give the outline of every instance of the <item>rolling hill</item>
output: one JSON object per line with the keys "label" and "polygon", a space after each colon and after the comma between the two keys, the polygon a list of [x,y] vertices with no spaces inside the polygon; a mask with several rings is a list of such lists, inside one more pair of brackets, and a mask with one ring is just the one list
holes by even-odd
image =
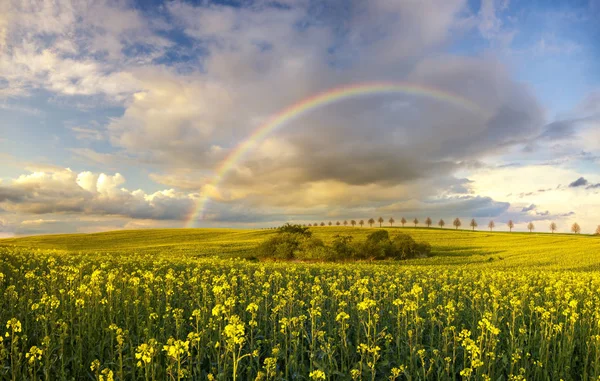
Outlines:
{"label": "rolling hill", "polygon": [[[402,262],[409,265],[468,265],[502,267],[542,267],[550,269],[600,270],[600,237],[594,236],[565,234],[476,231],[432,228],[382,227],[389,230],[391,237],[397,232],[406,232],[419,241],[428,241],[433,247],[433,257]],[[24,248],[38,250],[51,250],[69,254],[88,253],[102,253],[114,255],[126,255],[130,253],[138,253],[158,256],[164,258],[221,256],[225,258],[250,257],[254,247],[273,234],[272,230],[219,229],[150,229],[146,230],[119,231],[89,234],[53,235],[6,239],[0,240],[0,246]],[[358,240],[363,239],[376,228],[319,227],[311,229],[315,235],[327,242],[337,234],[351,235]]]}

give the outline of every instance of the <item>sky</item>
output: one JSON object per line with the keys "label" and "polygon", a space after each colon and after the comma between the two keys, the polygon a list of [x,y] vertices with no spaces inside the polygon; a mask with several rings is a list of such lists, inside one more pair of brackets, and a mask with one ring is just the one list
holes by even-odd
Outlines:
{"label": "sky", "polygon": [[[537,231],[548,231],[550,222],[557,222],[559,232],[568,232],[575,221],[585,233],[592,233],[600,223],[600,1],[418,0],[145,1],[67,0],[8,0],[0,2],[0,237],[53,233],[87,233],[119,229],[178,227],[270,227],[286,222],[307,223],[376,218],[462,220],[464,226],[474,217],[482,230],[493,219],[497,230],[507,230],[506,223],[513,219],[517,232],[533,221]],[[404,92],[362,94],[313,108],[255,140],[255,133],[275,116],[311,97],[334,89],[370,83],[398,84],[432,90],[427,94]],[[448,94],[447,98],[431,96],[432,92]],[[247,149],[233,161],[241,145]],[[230,159],[226,171],[219,170]]]}

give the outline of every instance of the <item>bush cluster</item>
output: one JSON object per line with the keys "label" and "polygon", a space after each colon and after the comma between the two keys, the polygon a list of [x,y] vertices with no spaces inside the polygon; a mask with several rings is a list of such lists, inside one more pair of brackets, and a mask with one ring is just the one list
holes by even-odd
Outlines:
{"label": "bush cluster", "polygon": [[278,234],[259,245],[256,250],[256,255],[261,258],[289,260],[295,259],[304,260],[343,261],[348,260],[373,260],[394,259],[399,260],[431,256],[431,245],[426,242],[417,242],[408,234],[400,233],[391,238],[387,230],[378,230],[368,235],[367,239],[360,242],[355,241],[351,235],[335,235],[331,244],[327,245],[320,239],[312,236],[309,230],[299,225],[287,224],[279,229]]}

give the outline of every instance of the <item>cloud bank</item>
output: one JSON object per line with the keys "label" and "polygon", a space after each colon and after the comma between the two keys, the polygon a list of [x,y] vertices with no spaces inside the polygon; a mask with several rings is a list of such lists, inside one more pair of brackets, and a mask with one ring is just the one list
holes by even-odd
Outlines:
{"label": "cloud bank", "polygon": [[[548,113],[530,83],[518,78],[506,57],[516,52],[512,44],[519,35],[515,21],[507,17],[509,2],[486,1],[476,10],[465,0],[435,0],[400,2],[383,0],[318,2],[305,0],[277,2],[253,1],[234,6],[220,3],[172,1],[146,10],[129,1],[53,1],[32,3],[13,1],[0,4],[0,99],[12,107],[15,101],[42,98],[58,111],[73,110],[73,120],[61,121],[53,136],[72,157],[56,159],[78,170],[56,169],[7,176],[0,186],[0,207],[17,222],[31,227],[56,224],[55,214],[182,223],[200,198],[210,196],[203,224],[267,222],[390,213],[491,218],[551,218],[571,213],[555,206],[577,188],[592,193],[600,184],[590,182],[571,166],[568,190],[555,191],[555,179],[512,179],[511,186],[521,183],[519,190],[500,189],[502,166],[514,161],[516,174],[539,168],[540,161],[566,167],[580,161],[597,162],[600,99],[594,91],[569,114],[548,121]],[[407,94],[363,96],[316,109],[278,128],[233,166],[216,188],[208,186],[221,162],[274,114],[313,95],[340,86],[370,81],[403,82],[434,88],[475,102],[485,113],[474,113],[438,99]],[[555,55],[558,48],[571,46],[569,54],[581,54],[584,48],[563,39],[541,38],[536,43],[535,55]],[[140,182],[133,191],[123,187],[126,176]],[[464,44],[481,46],[480,50],[464,52]]]}

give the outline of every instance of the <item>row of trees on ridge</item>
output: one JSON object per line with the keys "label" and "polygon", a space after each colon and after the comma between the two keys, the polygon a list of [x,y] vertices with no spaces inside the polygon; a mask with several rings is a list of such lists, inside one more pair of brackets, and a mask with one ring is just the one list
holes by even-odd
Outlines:
{"label": "row of trees on ridge", "polygon": [[[346,226],[350,225],[354,228],[358,223],[362,228],[365,224],[365,221],[361,219],[357,222],[356,220],[344,220],[343,222],[337,221],[334,225],[338,226]],[[371,227],[377,222],[381,228],[385,221],[382,216],[376,220],[371,218],[366,221]],[[326,224],[325,222],[310,224],[303,224],[303,226],[313,227],[320,226],[332,226],[334,223],[330,221]],[[581,233],[581,227],[576,221],[571,227],[571,232],[577,234]],[[459,218],[455,218],[451,224],[457,229],[462,226],[462,222]],[[558,227],[556,223],[552,222],[549,226],[550,231],[553,233],[557,231]],[[474,218],[470,221],[469,225],[474,231],[478,226],[477,222]],[[496,223],[491,219],[487,225],[491,232],[496,227]],[[424,222],[427,227],[430,227],[434,224],[431,218],[427,217]],[[527,225],[527,229],[531,232],[535,231],[535,226],[533,222],[529,222]],[[507,225],[511,233],[515,225],[513,220],[508,220]],[[442,219],[440,219],[437,224],[440,228],[444,228],[446,226],[446,222]],[[391,216],[387,222],[393,227],[396,220]],[[400,221],[402,228],[408,222],[403,216]],[[420,221],[416,218],[412,222],[416,228]],[[600,236],[600,224],[596,230],[595,234]]]}

